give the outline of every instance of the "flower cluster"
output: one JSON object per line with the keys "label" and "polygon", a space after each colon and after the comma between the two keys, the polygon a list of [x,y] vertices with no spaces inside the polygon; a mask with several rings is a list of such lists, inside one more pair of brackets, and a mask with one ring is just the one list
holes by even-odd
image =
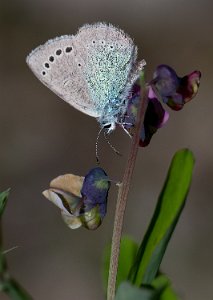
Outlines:
{"label": "flower cluster", "polygon": [[[153,79],[148,86],[148,104],[140,134],[140,141],[139,143],[142,148],[149,144],[153,134],[166,123],[169,117],[169,113],[165,111],[161,103],[162,102],[168,105],[172,109],[176,111],[181,110],[186,103],[188,102],[197,94],[200,82],[201,73],[199,71],[195,71],[181,78],[176,73],[172,68],[166,65],[159,65],[153,75]],[[129,100],[124,122],[124,126],[128,131],[133,136],[135,127],[141,91],[140,85],[136,83],[133,87],[132,94]]]}

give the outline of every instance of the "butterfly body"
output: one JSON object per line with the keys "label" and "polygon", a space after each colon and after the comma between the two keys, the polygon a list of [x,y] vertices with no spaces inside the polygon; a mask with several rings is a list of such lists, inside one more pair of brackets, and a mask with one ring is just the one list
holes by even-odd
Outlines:
{"label": "butterfly body", "polygon": [[66,35],[49,41],[33,50],[27,58],[27,63],[37,77],[43,83],[60,97],[78,110],[97,119],[102,127],[107,127],[109,132],[113,130],[126,111],[128,96],[134,83],[138,78],[145,64],[143,61],[136,63],[137,53],[137,48],[134,44],[131,38],[122,31],[113,26],[102,23],[98,23],[93,25],[86,25],[80,28],[76,35]]}

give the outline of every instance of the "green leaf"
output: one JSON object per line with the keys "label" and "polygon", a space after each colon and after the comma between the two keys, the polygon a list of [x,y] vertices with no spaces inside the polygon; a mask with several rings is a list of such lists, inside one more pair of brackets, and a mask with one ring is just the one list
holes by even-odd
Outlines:
{"label": "green leaf", "polygon": [[180,215],[185,203],[191,181],[194,162],[194,158],[192,152],[186,149],[184,149],[177,152],[173,158],[170,166],[164,186],[160,195],[158,201],[155,211],[150,224],[140,247],[134,264],[131,270],[129,277],[132,283],[139,287],[142,284],[151,284],[157,273],[168,243],[170,239]]}
{"label": "green leaf", "polygon": [[140,288],[133,285],[130,282],[126,281],[121,283],[117,290],[115,300],[177,300],[177,298],[174,299],[164,298],[163,297],[167,288],[168,288],[170,283],[168,279],[165,277],[162,278],[164,279],[160,278],[159,277],[153,285],[145,286],[140,287]]}
{"label": "green leaf", "polygon": [[162,289],[162,292],[160,296],[159,300],[178,300],[177,296],[176,295],[171,286],[170,280],[164,275],[159,275],[153,280],[152,284],[151,284],[154,289]]}
{"label": "green leaf", "polygon": [[0,217],[1,217],[4,211],[8,198],[10,190],[11,189],[9,189],[5,191],[0,193]]}
{"label": "green leaf", "polygon": [[158,300],[177,300],[179,299],[176,295],[171,286],[168,286],[164,291],[160,297],[160,299]]}
{"label": "green leaf", "polygon": [[1,247],[0,248],[0,278],[6,273],[7,269],[7,265],[5,255],[4,256],[3,251]]}
{"label": "green leaf", "polygon": [[178,299],[172,289],[170,283],[169,279],[164,275],[159,275],[159,276],[155,278],[151,285],[146,286],[144,285],[140,288],[133,285],[130,282],[126,281],[122,282],[118,287],[116,295],[115,300],[178,300]]}
{"label": "green leaf", "polygon": [[4,291],[10,298],[10,299],[15,300],[32,300],[32,298],[17,282],[13,279],[9,278],[3,282],[0,286],[0,290]]}
{"label": "green leaf", "polygon": [[[10,299],[15,300],[32,300],[31,296],[20,286],[18,282],[11,278],[8,272],[7,268],[7,264],[6,260],[5,255],[2,249],[2,238],[1,221],[0,224],[0,292],[4,292],[8,295]],[[6,206],[10,190],[8,189],[0,194],[0,219],[2,215]]]}
{"label": "green leaf", "polygon": [[116,295],[115,300],[153,300],[157,299],[152,289],[144,288],[142,289],[132,285],[128,282],[123,282],[118,288]]}
{"label": "green leaf", "polygon": [[[117,277],[116,286],[116,287],[123,281],[127,280],[127,278],[133,263],[135,260],[138,249],[138,246],[136,242],[135,242],[131,239],[129,237],[125,236],[126,237],[122,237],[121,241],[120,250],[119,260]],[[105,248],[104,255],[104,261],[103,266],[104,264],[103,273],[104,289],[106,292],[108,279],[110,261],[111,247],[111,245],[109,245]]]}
{"label": "green leaf", "polygon": [[6,261],[5,256],[1,250],[0,255],[0,292],[4,292],[5,293],[13,300],[30,300],[32,299],[30,295],[20,286],[20,284],[10,277],[10,276],[7,269],[7,265]]}

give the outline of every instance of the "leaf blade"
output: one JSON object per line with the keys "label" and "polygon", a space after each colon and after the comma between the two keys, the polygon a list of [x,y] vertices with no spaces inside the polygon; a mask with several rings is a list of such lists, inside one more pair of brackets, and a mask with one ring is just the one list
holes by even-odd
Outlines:
{"label": "leaf blade", "polygon": [[[138,249],[138,247],[137,243],[127,236],[123,236],[121,240],[120,251],[118,268],[116,284],[117,288],[119,284],[127,279],[129,272],[134,261],[135,260]],[[103,259],[103,277],[104,289],[106,292],[107,286],[109,269],[110,261],[111,245],[108,245],[105,249]]]}
{"label": "leaf blade", "polygon": [[2,215],[6,206],[10,190],[10,189],[7,190],[0,193],[0,219]]}
{"label": "leaf blade", "polygon": [[120,286],[118,288],[116,295],[115,300],[158,300],[153,297],[153,291],[145,288],[141,289],[130,284],[129,282],[125,281],[126,282],[122,282]]}
{"label": "leaf blade", "polygon": [[193,166],[194,166],[194,158],[192,152],[187,149],[182,149],[175,154],[172,160],[164,186],[158,200],[155,211],[150,224],[140,247],[133,267],[130,272],[129,278],[131,282],[137,286],[144,284],[151,284],[157,273],[168,243],[175,228],[177,222],[184,206],[191,182]]}

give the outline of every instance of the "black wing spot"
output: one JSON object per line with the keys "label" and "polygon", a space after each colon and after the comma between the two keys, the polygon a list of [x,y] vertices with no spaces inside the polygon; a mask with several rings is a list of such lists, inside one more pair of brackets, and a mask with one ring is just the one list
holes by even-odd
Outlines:
{"label": "black wing spot", "polygon": [[50,56],[49,59],[50,62],[53,62],[54,60],[54,56]]}
{"label": "black wing spot", "polygon": [[70,53],[71,52],[73,48],[70,46],[68,47],[66,47],[65,51],[66,53]]}
{"label": "black wing spot", "polygon": [[59,48],[56,52],[56,56],[57,54],[58,56],[62,54],[62,50],[60,49]]}

